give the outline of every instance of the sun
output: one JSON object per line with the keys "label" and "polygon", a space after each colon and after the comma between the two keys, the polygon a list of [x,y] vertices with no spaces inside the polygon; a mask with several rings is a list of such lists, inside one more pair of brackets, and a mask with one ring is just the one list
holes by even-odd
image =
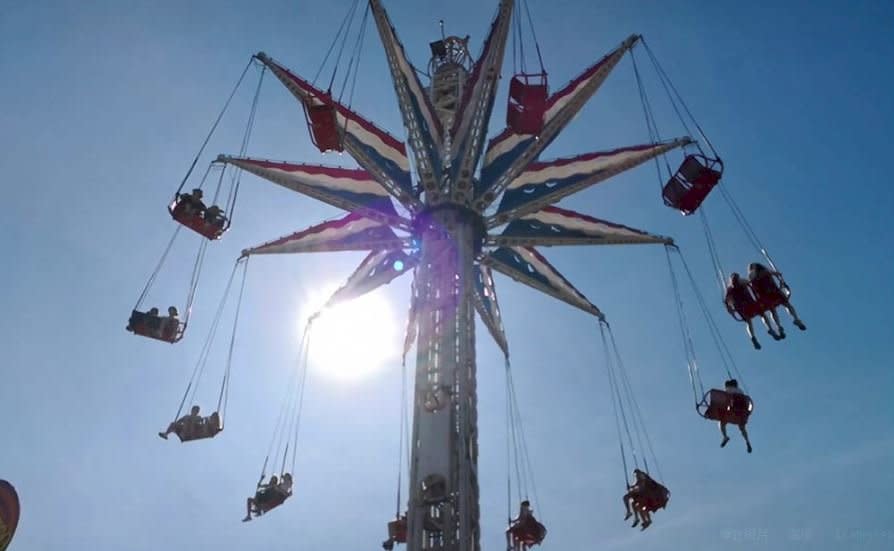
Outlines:
{"label": "sun", "polygon": [[[356,381],[364,379],[385,368],[399,357],[398,326],[390,304],[381,293],[373,292],[324,310],[313,323],[310,336],[309,365],[314,372],[339,381]],[[318,311],[336,288],[332,285],[328,291],[311,297],[309,304],[316,307],[311,311]]]}

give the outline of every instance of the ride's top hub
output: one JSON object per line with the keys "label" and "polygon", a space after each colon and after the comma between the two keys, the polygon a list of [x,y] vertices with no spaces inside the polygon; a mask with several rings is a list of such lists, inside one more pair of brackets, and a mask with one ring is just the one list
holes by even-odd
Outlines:
{"label": "ride's top hub", "polygon": [[486,225],[482,215],[461,205],[445,203],[427,208],[417,213],[412,222],[413,234],[414,241],[421,243],[425,240],[458,240],[456,230],[459,226],[472,227],[472,247],[475,257],[480,255],[487,237]]}

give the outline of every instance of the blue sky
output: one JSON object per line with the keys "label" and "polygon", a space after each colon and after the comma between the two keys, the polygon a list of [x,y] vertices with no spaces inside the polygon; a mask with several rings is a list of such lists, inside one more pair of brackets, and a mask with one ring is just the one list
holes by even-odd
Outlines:
{"label": "blue sky", "polygon": [[[2,372],[0,417],[6,421],[0,475],[18,487],[24,509],[13,549],[216,549],[377,548],[393,510],[397,454],[400,336],[394,337],[392,361],[365,379],[347,382],[311,372],[294,498],[281,509],[248,526],[238,522],[260,468],[289,371],[295,368],[300,315],[313,294],[346,278],[362,254],[262,257],[252,262],[237,345],[227,430],[213,441],[181,446],[155,437],[175,409],[237,251],[337,214],[335,210],[249,176],[245,178],[233,230],[210,249],[188,338],[174,347],[133,337],[124,331],[127,315],[173,228],[164,209],[227,93],[250,55],[260,49],[308,77],[317,69],[348,2],[121,2],[116,1],[10,3],[0,18],[0,159],[6,199],[0,241],[6,259],[0,281]],[[534,504],[550,531],[544,549],[734,548],[891,549],[894,444],[890,320],[894,260],[888,228],[894,197],[889,181],[894,7],[886,2],[674,2],[557,1],[532,3],[547,68],[556,87],[634,32],[643,33],[724,157],[728,186],[787,276],[808,330],[753,352],[742,328],[711,305],[757,405],[750,427],[756,452],[747,456],[737,438],[721,451],[716,427],[694,416],[661,248],[548,249],[547,258],[609,315],[673,498],[642,535],[621,522],[623,484],[595,323],[584,314],[499,276],[497,281],[541,504]],[[698,274],[703,292],[715,296],[701,225],[661,206],[654,172],[645,166],[563,202],[562,206],[676,238]],[[502,546],[506,476],[501,361],[497,349],[479,326],[483,546]],[[543,158],[646,141],[646,135],[629,64],[625,62]],[[414,62],[423,66],[440,17],[450,33],[471,35],[476,53],[496,3],[390,0],[386,5]],[[301,113],[288,93],[272,79],[265,85],[250,154],[277,159],[350,164],[348,157],[322,156],[309,143]],[[403,133],[376,33],[369,34],[354,107],[400,137]],[[706,203],[726,267],[742,268],[755,257],[718,195]],[[150,300],[164,306],[182,296],[196,238],[182,239]],[[237,152],[248,86],[208,152]],[[689,308],[706,384],[723,379],[703,323]],[[401,279],[382,291],[398,324],[403,324],[409,280]],[[221,362],[225,338],[214,348]],[[201,394],[213,400],[213,382]]]}

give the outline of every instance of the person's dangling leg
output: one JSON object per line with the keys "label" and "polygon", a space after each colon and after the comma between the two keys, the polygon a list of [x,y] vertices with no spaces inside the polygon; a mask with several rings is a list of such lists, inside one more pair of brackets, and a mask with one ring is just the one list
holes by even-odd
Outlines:
{"label": "person's dangling leg", "polygon": [[251,513],[254,503],[254,499],[250,497],[251,498],[247,498],[246,512],[246,516],[242,519],[243,523],[251,520]]}
{"label": "person's dangling leg", "polygon": [[746,326],[746,331],[751,340],[752,344],[753,344],[754,348],[760,350],[761,346],[756,337],[754,333],[753,325],[751,319],[745,319],[744,322]]}
{"label": "person's dangling leg", "polygon": [[175,432],[176,428],[175,423],[172,422],[164,432],[159,432],[158,434],[161,438],[166,439],[170,433]]}
{"label": "person's dangling leg", "polygon": [[720,431],[722,435],[722,441],[720,446],[724,448],[730,439],[727,434],[726,427],[727,423],[723,421],[720,421],[719,424]]}
{"label": "person's dangling leg", "polygon": [[794,325],[803,331],[806,330],[806,326],[803,322],[798,316],[794,308],[790,302],[786,301],[783,305],[793,319]]}
{"label": "person's dangling leg", "polygon": [[739,429],[746,443],[748,453],[752,453],[752,448],[746,428],[746,426],[744,423],[739,425]]}
{"label": "person's dangling leg", "polygon": [[780,337],[778,331],[774,327],[769,318],[766,312],[762,312],[760,315],[762,321],[768,332],[774,340],[779,340],[783,337]]}
{"label": "person's dangling leg", "polygon": [[786,337],[784,329],[780,321],[776,308],[770,308],[769,312],[775,324],[775,327],[780,339],[784,339]]}

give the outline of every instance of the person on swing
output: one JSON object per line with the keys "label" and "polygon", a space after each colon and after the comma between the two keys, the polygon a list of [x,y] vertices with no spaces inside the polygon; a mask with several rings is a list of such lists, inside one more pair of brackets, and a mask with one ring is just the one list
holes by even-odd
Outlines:
{"label": "person on swing", "polygon": [[[746,395],[739,387],[736,379],[730,379],[725,382],[724,389],[729,396],[730,403],[730,407],[735,408],[737,399],[740,400]],[[748,453],[752,453],[752,448],[746,428],[746,421],[743,421],[737,425],[746,443]],[[727,421],[721,418],[719,425],[721,433],[723,438],[720,446],[724,448],[730,439],[726,431]]]}
{"label": "person on swing", "polygon": [[[798,316],[794,308],[789,301],[788,297],[779,286],[775,278],[782,276],[779,272],[771,270],[759,263],[750,263],[749,268],[749,282],[757,300],[771,304],[779,304],[783,306],[793,319],[793,324],[802,331],[806,330],[806,326]],[[780,321],[775,307],[770,307],[769,311],[775,323],[781,338],[785,338],[785,333]]]}
{"label": "person on swing", "polygon": [[190,413],[169,424],[166,430],[157,434],[165,440],[171,432],[181,435],[186,435],[197,429],[202,424],[203,420],[200,414],[200,407],[194,404],[191,409]]}
{"label": "person on swing", "polygon": [[[755,336],[751,318],[759,309],[758,303],[747,283],[738,273],[733,272],[730,276],[725,295],[724,304],[731,315],[739,315],[746,326],[746,330],[755,349],[760,350],[761,346]],[[776,341],[780,339],[779,333],[773,328],[765,312],[759,313],[769,333]]]}
{"label": "person on swing", "polygon": [[243,523],[252,520],[252,514],[259,516],[280,505],[292,494],[292,475],[289,473],[285,473],[280,480],[273,474],[267,484],[263,483],[264,476],[262,476],[258,483],[255,496],[247,498],[247,510],[246,517],[242,518]]}
{"label": "person on swing", "polygon": [[538,544],[544,539],[546,531],[545,527],[537,521],[533,514],[533,510],[528,499],[521,502],[518,516],[510,522],[510,524],[506,531],[507,547],[515,551],[525,551],[532,545]]}

